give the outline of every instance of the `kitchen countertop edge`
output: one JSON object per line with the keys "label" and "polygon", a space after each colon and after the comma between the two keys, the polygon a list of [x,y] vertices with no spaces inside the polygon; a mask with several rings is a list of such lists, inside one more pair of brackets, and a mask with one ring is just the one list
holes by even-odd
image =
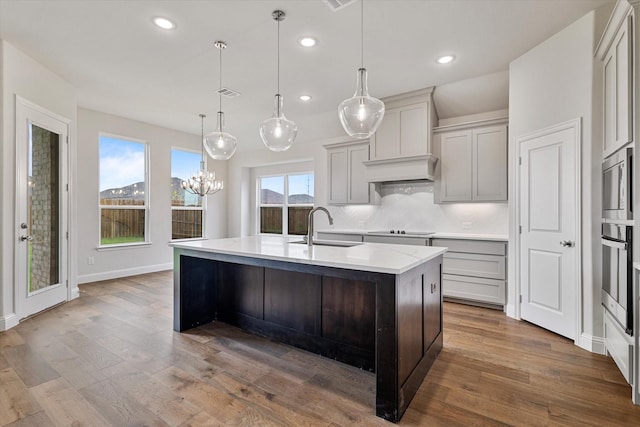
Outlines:
{"label": "kitchen countertop edge", "polygon": [[310,255],[307,245],[290,243],[300,239],[295,237],[265,236],[249,236],[238,238],[215,239],[187,242],[177,242],[169,244],[175,248],[244,257],[303,264],[398,275],[403,273],[446,252],[446,247],[396,245],[373,243],[364,243],[353,247],[314,246]]}

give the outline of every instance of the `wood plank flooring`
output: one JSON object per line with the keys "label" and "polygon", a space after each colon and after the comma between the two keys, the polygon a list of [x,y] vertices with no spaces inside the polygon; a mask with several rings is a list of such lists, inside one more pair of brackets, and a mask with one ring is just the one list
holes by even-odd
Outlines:
{"label": "wood plank flooring", "polygon": [[[246,333],[224,324],[212,323],[180,334],[172,331],[172,272],[163,272],[82,285],[80,298],[25,321],[9,331],[0,332],[0,426],[388,426],[392,424],[375,417],[375,376],[370,373]],[[640,408],[630,403],[631,390],[610,358],[583,351],[568,340],[524,322],[518,322],[497,311],[446,302],[444,322],[444,348],[399,425],[404,426],[587,426],[640,426]]]}

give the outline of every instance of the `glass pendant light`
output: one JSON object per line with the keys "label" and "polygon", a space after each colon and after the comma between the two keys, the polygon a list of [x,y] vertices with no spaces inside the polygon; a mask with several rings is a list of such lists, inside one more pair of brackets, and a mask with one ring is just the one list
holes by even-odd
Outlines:
{"label": "glass pendant light", "polygon": [[209,194],[213,194],[223,189],[223,181],[216,180],[215,176],[215,172],[209,172],[205,169],[204,162],[204,148],[203,125],[203,121],[206,116],[203,114],[199,114],[201,121],[201,135],[202,149],[200,166],[200,170],[189,179],[186,181],[182,181],[181,185],[183,189],[191,194],[197,195],[201,197]]}
{"label": "glass pendant light", "polygon": [[213,44],[220,50],[219,73],[219,110],[217,114],[216,130],[206,135],[203,142],[207,152],[214,160],[227,160],[232,157],[236,150],[237,146],[237,138],[230,134],[224,131],[224,114],[222,110],[222,50],[227,47],[226,43],[222,41],[217,41]]}
{"label": "glass pendant light", "polygon": [[286,118],[283,111],[283,98],[280,92],[279,78],[280,60],[280,21],[284,20],[285,16],[284,12],[280,10],[276,10],[272,14],[273,19],[278,22],[277,69],[277,89],[278,93],[275,96],[275,102],[273,116],[263,121],[259,129],[260,136],[266,147],[273,151],[280,152],[285,151],[291,147],[297,135],[297,125],[292,121]]}
{"label": "glass pendant light", "polygon": [[363,64],[364,41],[363,32],[363,10],[364,0],[361,0],[361,67],[357,70],[356,90],[353,96],[341,102],[338,107],[339,119],[346,133],[353,137],[361,139],[369,137],[374,134],[384,117],[385,107],[382,101],[369,95],[367,84],[367,72]]}

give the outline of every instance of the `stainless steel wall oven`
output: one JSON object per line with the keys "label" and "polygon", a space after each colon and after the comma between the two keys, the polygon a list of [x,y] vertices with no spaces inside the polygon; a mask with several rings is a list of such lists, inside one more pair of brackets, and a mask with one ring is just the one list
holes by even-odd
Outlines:
{"label": "stainless steel wall oven", "polygon": [[603,265],[602,304],[611,314],[629,335],[633,335],[633,309],[632,286],[633,280],[632,263],[632,226],[610,223],[602,223],[602,249]]}
{"label": "stainless steel wall oven", "polygon": [[606,219],[619,220],[633,220],[632,182],[633,172],[633,148],[623,148],[603,161],[602,172],[602,217]]}

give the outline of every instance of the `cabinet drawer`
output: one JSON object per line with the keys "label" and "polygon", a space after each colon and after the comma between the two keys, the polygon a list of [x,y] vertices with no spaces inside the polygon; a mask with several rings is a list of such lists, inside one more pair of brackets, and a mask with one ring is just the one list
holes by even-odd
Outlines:
{"label": "cabinet drawer", "polygon": [[490,255],[449,252],[444,254],[443,267],[443,273],[448,274],[460,275],[503,280],[505,279],[505,257],[498,255]]}
{"label": "cabinet drawer", "polygon": [[432,246],[448,247],[448,252],[458,252],[483,254],[502,255],[506,255],[506,245],[504,242],[488,241],[478,240],[448,239],[432,238]]}
{"label": "cabinet drawer", "polygon": [[501,305],[505,304],[505,280],[487,279],[453,275],[443,274],[443,283],[442,281],[443,296]]}
{"label": "cabinet drawer", "polygon": [[407,237],[393,236],[363,235],[363,242],[374,243],[401,244],[407,245],[411,245],[428,246],[428,240],[430,239],[424,238]]}
{"label": "cabinet drawer", "polygon": [[606,351],[614,360],[619,369],[628,383],[632,385],[633,373],[633,344],[628,341],[632,338],[626,334],[609,313],[605,309],[604,324],[604,334]]}
{"label": "cabinet drawer", "polygon": [[363,242],[362,235],[356,234],[344,234],[340,233],[322,232],[317,232],[317,238],[323,240],[351,241],[354,242]]}

